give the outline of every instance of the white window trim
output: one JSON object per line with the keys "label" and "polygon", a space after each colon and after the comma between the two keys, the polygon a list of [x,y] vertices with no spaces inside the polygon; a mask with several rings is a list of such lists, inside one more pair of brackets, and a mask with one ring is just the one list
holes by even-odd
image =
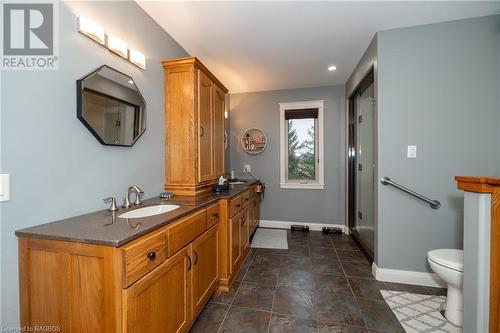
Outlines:
{"label": "white window trim", "polygon": [[[283,103],[279,103],[280,107],[280,188],[287,189],[312,189],[321,190],[325,188],[324,179],[324,100],[318,100],[314,101],[291,102]],[[286,180],[286,159],[288,155],[286,151],[286,145],[285,138],[287,137],[285,119],[285,110],[303,109],[306,108],[318,108],[318,127],[319,136],[318,134],[319,145],[317,152],[319,161],[318,170],[318,182],[306,184],[304,184],[297,182],[291,182]]]}

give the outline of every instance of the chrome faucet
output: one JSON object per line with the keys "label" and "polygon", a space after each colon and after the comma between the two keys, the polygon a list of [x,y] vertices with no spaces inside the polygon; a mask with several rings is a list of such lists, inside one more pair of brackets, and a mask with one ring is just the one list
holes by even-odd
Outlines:
{"label": "chrome faucet", "polygon": [[136,205],[140,205],[141,203],[141,197],[144,193],[137,185],[133,185],[129,187],[125,196],[123,205],[122,206],[123,208],[127,208],[131,207],[132,204],[130,202],[130,196],[131,192],[135,192],[136,196],[135,200],[133,204]]}

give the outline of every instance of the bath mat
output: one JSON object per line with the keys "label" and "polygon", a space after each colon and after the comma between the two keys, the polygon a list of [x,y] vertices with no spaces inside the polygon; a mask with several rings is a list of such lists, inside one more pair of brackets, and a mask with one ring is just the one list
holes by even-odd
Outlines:
{"label": "bath mat", "polygon": [[462,328],[455,326],[444,318],[440,311],[444,309],[446,301],[446,296],[423,295],[403,292],[382,290],[381,292],[386,302],[390,307],[404,328],[407,333],[437,332],[440,333],[462,333]]}
{"label": "bath mat", "polygon": [[251,247],[254,248],[282,249],[288,249],[287,234],[286,230],[274,229],[258,228],[255,233],[252,242]]}

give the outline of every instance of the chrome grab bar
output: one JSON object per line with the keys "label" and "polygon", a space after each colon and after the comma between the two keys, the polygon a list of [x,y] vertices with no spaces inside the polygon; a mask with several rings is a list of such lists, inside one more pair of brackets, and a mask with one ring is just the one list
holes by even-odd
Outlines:
{"label": "chrome grab bar", "polygon": [[391,185],[405,192],[426,202],[430,205],[431,208],[436,209],[440,208],[441,204],[438,200],[433,200],[422,195],[408,188],[393,181],[388,177],[385,177],[381,179],[381,183],[384,185]]}

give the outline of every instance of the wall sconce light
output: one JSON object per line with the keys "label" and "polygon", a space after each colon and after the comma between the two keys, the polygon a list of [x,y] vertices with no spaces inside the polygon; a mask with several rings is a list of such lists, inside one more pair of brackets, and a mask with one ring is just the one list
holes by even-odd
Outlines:
{"label": "wall sconce light", "polygon": [[228,111],[224,111],[224,115],[225,119],[228,119]]}
{"label": "wall sconce light", "polygon": [[145,69],[146,65],[146,60],[144,55],[136,50],[130,49],[129,52],[129,61],[135,65],[142,69]]}
{"label": "wall sconce light", "polygon": [[128,54],[127,51],[127,46],[126,42],[119,38],[113,35],[109,34],[107,36],[107,46],[109,50],[118,55],[126,59]]}
{"label": "wall sconce light", "polygon": [[127,43],[123,40],[116,36],[111,34],[106,34],[104,28],[94,20],[83,16],[78,17],[78,31],[108,49],[112,52],[122,57],[138,67],[142,69],[146,69],[146,59],[145,55],[138,51],[133,49],[128,49]]}
{"label": "wall sconce light", "polygon": [[105,35],[104,28],[92,19],[82,16],[78,17],[78,31],[88,37],[100,44],[105,45]]}

